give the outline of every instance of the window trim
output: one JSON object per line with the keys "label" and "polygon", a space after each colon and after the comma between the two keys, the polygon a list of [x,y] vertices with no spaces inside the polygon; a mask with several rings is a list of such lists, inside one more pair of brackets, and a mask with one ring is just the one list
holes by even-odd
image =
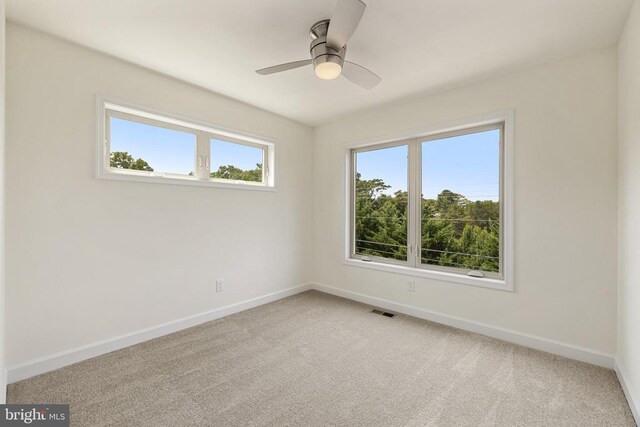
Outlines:
{"label": "window trim", "polygon": [[[345,146],[344,203],[344,252],[343,265],[364,268],[410,276],[508,291],[514,291],[513,278],[513,158],[514,144],[513,132],[514,110],[504,110],[464,119],[390,135],[385,138],[375,138],[349,143]],[[447,269],[443,271],[424,264],[419,260],[414,266],[410,261],[397,263],[380,257],[369,257],[372,261],[363,261],[361,257],[354,257],[355,233],[355,221],[353,209],[355,169],[354,150],[360,151],[405,144],[409,141],[418,141],[413,146],[419,151],[423,141],[438,138],[484,127],[488,127],[503,124],[502,138],[500,187],[501,235],[500,255],[501,259],[502,278],[498,278],[486,276],[482,278],[474,277]],[[409,154],[409,180],[408,184],[410,192],[413,183],[414,193],[420,190],[421,157],[419,153]],[[418,225],[414,223],[420,218],[414,197],[409,199],[410,206],[408,220],[409,228],[407,245],[416,238],[410,230]],[[417,242],[413,241],[414,248]]]}
{"label": "window trim", "polygon": [[[263,191],[277,191],[276,182],[275,143],[268,138],[248,134],[220,126],[206,124],[194,120],[112,99],[96,94],[96,149],[95,156],[96,178],[100,179],[165,184]],[[191,176],[171,173],[128,170],[120,170],[109,167],[109,152],[110,130],[109,121],[112,116],[121,119],[196,135],[194,166],[195,176]],[[264,158],[263,181],[259,183],[246,181],[217,179],[205,176],[210,163],[210,138],[262,149]],[[203,156],[203,162],[209,162],[206,167],[199,167],[199,156]]]}
{"label": "window trim", "polygon": [[[355,201],[355,177],[357,169],[355,150],[359,153],[403,146],[407,146],[407,169],[408,173],[407,182],[407,187],[409,191],[411,187],[411,168],[410,161],[412,148],[410,143],[413,139],[404,139],[402,140],[361,147],[354,147],[349,150],[351,167],[349,172],[350,190],[350,200]],[[365,255],[357,254],[355,250],[356,245],[355,232],[355,208],[350,204],[348,208],[350,216],[349,225],[349,237],[350,241],[349,258],[359,260],[362,262],[374,262],[398,265],[400,266],[411,267],[409,259],[409,254],[406,261],[385,258],[372,255]],[[407,236],[407,250],[410,248],[414,237],[408,231]],[[413,217],[412,209],[408,208],[408,213],[407,224],[410,224]],[[372,261],[363,261],[364,258],[370,259]]]}

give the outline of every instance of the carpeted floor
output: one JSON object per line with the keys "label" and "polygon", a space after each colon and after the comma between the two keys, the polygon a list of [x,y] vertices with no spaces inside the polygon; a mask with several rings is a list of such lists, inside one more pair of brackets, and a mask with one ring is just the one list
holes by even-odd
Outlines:
{"label": "carpeted floor", "polygon": [[120,425],[133,426],[343,425],[356,426],[524,426],[634,426],[632,415],[613,371],[559,357],[403,315],[389,318],[371,313],[368,306],[312,291],[305,293],[131,347],[10,385],[7,398],[10,403],[70,403],[72,426]]}

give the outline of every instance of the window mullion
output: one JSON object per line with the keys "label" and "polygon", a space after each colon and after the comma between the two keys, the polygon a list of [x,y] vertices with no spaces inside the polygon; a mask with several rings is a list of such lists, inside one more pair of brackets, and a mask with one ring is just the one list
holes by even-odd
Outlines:
{"label": "window mullion", "polygon": [[105,119],[104,138],[102,142],[103,161],[102,167],[106,170],[110,169],[111,147],[111,114],[105,114]]}
{"label": "window mullion", "polygon": [[197,175],[198,179],[208,181],[210,172],[210,153],[208,141],[209,141],[209,137],[207,133],[203,132],[197,132],[197,156],[196,163],[198,170]]}
{"label": "window mullion", "polygon": [[349,223],[350,241],[349,256],[356,254],[356,201],[357,193],[356,184],[357,162],[356,150],[350,150],[349,169],[349,174],[348,178],[350,183],[349,187],[350,191],[349,197],[350,205]]}
{"label": "window mullion", "polygon": [[268,156],[269,156],[268,150],[264,147],[262,150],[262,182],[267,183],[271,172],[270,167]]}
{"label": "window mullion", "polygon": [[417,138],[414,143],[415,145],[414,166],[415,170],[414,179],[414,184],[415,192],[412,197],[414,205],[414,211],[415,219],[413,233],[415,240],[416,246],[414,254],[414,266],[419,267],[421,263],[422,231],[422,147],[421,142]]}
{"label": "window mullion", "polygon": [[408,228],[407,233],[408,255],[408,262],[409,266],[416,267],[416,254],[418,250],[418,235],[416,231],[418,222],[419,215],[417,215],[416,202],[420,197],[415,195],[420,193],[417,184],[417,174],[419,173],[416,162],[418,154],[417,141],[413,139],[408,145],[408,195],[407,218]]}

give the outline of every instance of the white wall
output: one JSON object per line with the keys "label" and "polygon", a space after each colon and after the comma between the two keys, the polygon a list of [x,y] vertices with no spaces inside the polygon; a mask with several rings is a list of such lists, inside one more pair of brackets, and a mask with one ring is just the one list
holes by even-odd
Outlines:
{"label": "white wall", "polygon": [[[616,351],[616,161],[617,55],[614,47],[450,91],[415,98],[320,127],[313,132],[303,125],[144,69],[10,23],[7,41],[7,301],[7,366],[11,366],[303,283],[310,279],[328,285],[612,354]],[[406,292],[407,277],[343,265],[342,205],[344,145],[350,142],[389,135],[507,108],[515,108],[515,293],[506,292],[417,278],[416,293]],[[199,120],[273,138],[278,144],[278,193],[105,181],[94,179],[95,112],[94,93]],[[221,295],[214,292],[214,281],[221,276],[228,287]]]}
{"label": "white wall", "polygon": [[[314,133],[314,280],[323,284],[446,314],[563,342],[610,354],[616,354],[616,89],[617,73],[616,50],[612,47],[548,65],[472,85],[395,104],[317,128]],[[343,265],[343,190],[345,145],[350,142],[374,138],[383,139],[407,131],[509,108],[515,109],[514,270],[514,293],[405,276]],[[407,280],[416,280],[416,293],[406,292]]]}
{"label": "white wall", "polygon": [[5,357],[5,348],[4,344],[5,338],[5,181],[4,177],[5,173],[5,0],[0,0],[0,405],[6,402],[6,380]]}
{"label": "white wall", "polygon": [[[7,301],[7,363],[8,367],[42,357],[308,282],[311,231],[311,129],[290,120],[115,59],[10,23],[7,36]],[[95,93],[193,119],[271,138],[277,143],[277,192],[247,191],[98,180],[94,178],[95,114]],[[215,279],[225,278],[226,291],[215,294]]]}
{"label": "white wall", "polygon": [[619,128],[618,213],[618,237],[619,241],[618,252],[618,363],[624,373],[628,391],[635,403],[636,411],[640,410],[640,185],[640,2],[635,0],[619,45]]}

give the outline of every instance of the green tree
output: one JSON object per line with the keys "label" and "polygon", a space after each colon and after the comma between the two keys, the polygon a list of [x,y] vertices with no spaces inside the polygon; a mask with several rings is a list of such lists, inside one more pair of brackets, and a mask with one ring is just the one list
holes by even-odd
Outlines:
{"label": "green tree", "polygon": [[110,155],[110,167],[123,169],[127,169],[147,171],[153,171],[154,169],[144,160],[140,158],[136,159],[127,152],[112,152]]}
{"label": "green tree", "polygon": [[[422,262],[426,264],[489,271],[499,271],[499,246],[500,242],[499,203],[489,200],[470,201],[464,195],[448,190],[444,190],[434,199],[422,198],[421,227],[421,246]],[[398,191],[391,195],[385,192],[391,187],[380,179],[363,180],[360,174],[356,174],[355,203],[355,249],[358,254],[401,260],[407,260],[407,223],[408,193],[403,191]]]}
{"label": "green tree", "polygon": [[356,178],[356,198],[355,202],[356,220],[356,253],[402,260],[407,257],[407,232],[406,217],[407,196],[406,192],[397,191],[392,197],[383,192],[391,187],[381,179],[363,180],[358,172]]}
{"label": "green tree", "polygon": [[462,195],[448,190],[444,190],[438,195],[436,200],[423,200],[422,237],[422,261],[429,264],[487,271],[499,271],[499,203],[489,200],[472,202]]}
{"label": "green tree", "polygon": [[262,163],[257,163],[255,169],[248,170],[244,170],[232,165],[223,165],[219,167],[217,171],[210,173],[210,178],[215,178],[233,180],[238,180],[256,182],[262,182]]}
{"label": "green tree", "polygon": [[445,188],[437,197],[436,206],[440,212],[445,212],[452,208],[462,207],[463,208],[468,204],[468,200],[462,195],[451,191]]}

